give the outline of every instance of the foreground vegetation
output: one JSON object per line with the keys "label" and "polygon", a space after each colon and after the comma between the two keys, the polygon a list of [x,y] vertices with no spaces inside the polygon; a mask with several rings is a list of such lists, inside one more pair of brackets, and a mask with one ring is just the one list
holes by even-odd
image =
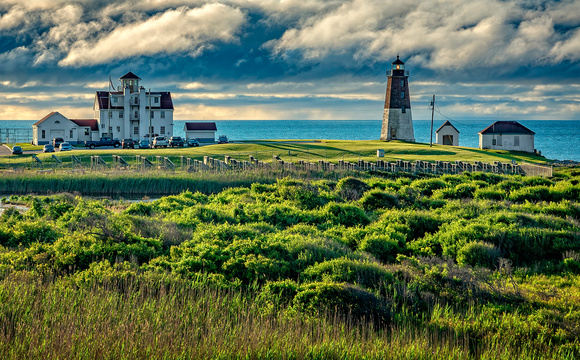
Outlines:
{"label": "foreground vegetation", "polygon": [[580,354],[580,175],[572,170],[557,179],[495,175],[478,173],[417,179],[409,177],[346,178],[331,180],[299,180],[287,177],[272,183],[239,184],[232,188],[210,192],[186,192],[150,202],[131,202],[85,199],[68,194],[49,196],[13,196],[2,201],[30,207],[24,214],[10,207],[0,217],[0,357],[4,359],[37,358],[292,358],[447,359],[578,358]]}

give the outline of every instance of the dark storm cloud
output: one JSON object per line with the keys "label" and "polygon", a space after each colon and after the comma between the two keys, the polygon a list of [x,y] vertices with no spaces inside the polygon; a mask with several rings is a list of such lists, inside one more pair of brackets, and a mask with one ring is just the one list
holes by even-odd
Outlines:
{"label": "dark storm cloud", "polygon": [[9,118],[20,109],[24,115],[61,107],[91,115],[93,91],[107,85],[109,73],[115,79],[130,70],[142,77],[144,85],[172,91],[176,96],[177,118],[247,118],[380,118],[386,69],[396,54],[400,54],[411,71],[411,88],[416,116],[422,117],[423,107],[433,93],[440,94],[440,107],[451,115],[465,118],[485,116],[496,117],[577,118],[579,114],[580,1],[416,0],[330,0],[220,0],[123,0],[119,1],[63,0],[0,0],[0,103],[17,110],[0,113],[0,118]]}

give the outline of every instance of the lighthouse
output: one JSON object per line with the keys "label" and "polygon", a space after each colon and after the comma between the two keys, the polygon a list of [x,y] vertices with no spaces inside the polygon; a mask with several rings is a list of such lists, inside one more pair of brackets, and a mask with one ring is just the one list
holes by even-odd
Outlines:
{"label": "lighthouse", "polygon": [[391,65],[391,69],[387,71],[387,85],[382,126],[380,140],[399,140],[415,142],[414,134],[411,111],[410,96],[408,84],[408,72],[405,71],[405,66],[404,62],[400,60],[398,54],[396,59]]}

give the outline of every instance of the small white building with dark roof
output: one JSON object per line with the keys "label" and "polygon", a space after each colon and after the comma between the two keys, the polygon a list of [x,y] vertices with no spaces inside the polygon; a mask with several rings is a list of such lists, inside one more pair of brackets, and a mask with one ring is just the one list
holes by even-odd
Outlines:
{"label": "small white building with dark roof", "polygon": [[436,130],[436,143],[441,145],[458,146],[459,131],[447,120],[443,125]]}
{"label": "small white building with dark roof", "polygon": [[516,151],[530,152],[531,153],[535,152],[534,137],[535,133],[529,129],[515,121],[498,121],[479,132],[479,149],[490,149]]}
{"label": "small white building with dark roof", "polygon": [[43,145],[51,143],[54,138],[61,138],[66,142],[73,144],[82,143],[88,140],[98,140],[99,136],[97,119],[69,119],[58,112],[52,112],[33,124],[33,144],[38,145]]}
{"label": "small white building with dark roof", "polygon": [[186,122],[184,127],[184,131],[186,135],[186,139],[197,139],[200,143],[204,143],[215,142],[215,134],[217,130],[216,122]]}

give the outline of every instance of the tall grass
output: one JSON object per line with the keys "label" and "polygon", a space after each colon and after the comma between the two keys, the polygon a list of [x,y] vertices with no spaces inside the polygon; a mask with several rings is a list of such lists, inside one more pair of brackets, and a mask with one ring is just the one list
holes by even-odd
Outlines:
{"label": "tall grass", "polygon": [[[518,345],[517,337],[507,341],[515,333],[493,338],[478,339],[443,326],[419,327],[408,321],[402,320],[385,329],[378,329],[369,321],[355,322],[349,315],[329,312],[318,317],[306,317],[283,309],[276,313],[263,313],[250,293],[228,290],[218,290],[206,285],[194,287],[185,283],[165,284],[161,281],[127,278],[123,280],[85,284],[71,281],[72,278],[38,277],[23,272],[6,276],[0,283],[1,312],[0,321],[0,358],[5,359],[65,359],[228,359],[232,358],[257,359],[335,359],[356,358],[375,359],[536,359],[572,359],[576,354],[573,349],[554,346],[548,342],[536,342],[533,347]],[[442,319],[449,316],[448,308],[436,307],[432,316]]]}

